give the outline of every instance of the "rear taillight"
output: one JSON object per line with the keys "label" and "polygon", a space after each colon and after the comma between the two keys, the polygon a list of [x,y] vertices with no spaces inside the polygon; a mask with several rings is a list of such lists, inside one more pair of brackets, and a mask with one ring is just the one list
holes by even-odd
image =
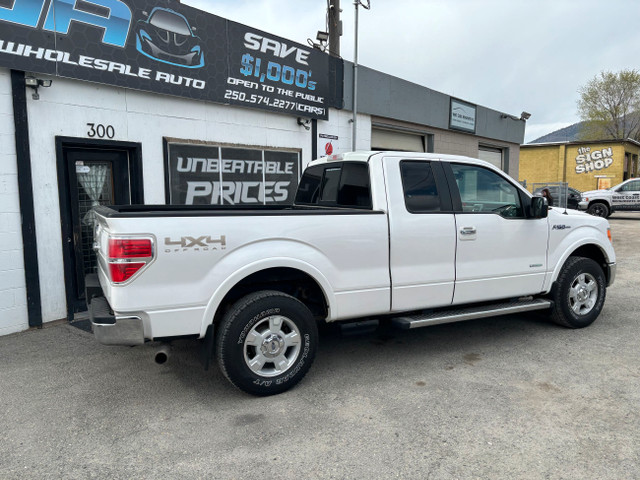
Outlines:
{"label": "rear taillight", "polygon": [[109,237],[108,258],[109,273],[112,283],[117,284],[126,282],[130,280],[148,264],[153,260],[154,251],[153,246],[153,239],[149,238],[123,238]]}

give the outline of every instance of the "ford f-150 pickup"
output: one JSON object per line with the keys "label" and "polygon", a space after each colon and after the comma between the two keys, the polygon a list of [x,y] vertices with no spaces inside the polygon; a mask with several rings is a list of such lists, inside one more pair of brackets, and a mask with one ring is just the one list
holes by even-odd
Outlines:
{"label": "ford f-150 pickup", "polygon": [[206,364],[215,357],[224,375],[237,387],[256,396],[279,393],[298,383],[310,368],[318,346],[318,322],[347,322],[373,318],[386,319],[403,329],[534,310],[547,311],[551,319],[568,328],[588,327],[602,311],[607,287],[614,282],[616,266],[608,221],[576,211],[549,208],[544,198],[532,196],[507,174],[482,161],[458,156],[393,152],[367,152],[330,156],[311,162],[302,176],[293,205],[252,207],[138,206],[96,207],[95,249],[98,255],[98,284],[88,281],[91,319],[96,339],[105,344],[134,345],[188,336],[201,338]]}

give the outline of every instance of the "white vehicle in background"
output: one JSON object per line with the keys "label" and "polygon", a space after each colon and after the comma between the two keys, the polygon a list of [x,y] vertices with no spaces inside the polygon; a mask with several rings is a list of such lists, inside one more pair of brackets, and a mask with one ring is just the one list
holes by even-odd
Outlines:
{"label": "white vehicle in background", "polygon": [[613,187],[607,189],[587,191],[582,193],[582,198],[578,205],[579,210],[586,210],[589,214],[605,218],[615,211],[640,211],[640,179],[634,178],[625,181]]}
{"label": "white vehicle in background", "polygon": [[547,311],[551,319],[567,328],[584,328],[596,320],[604,304],[607,286],[614,282],[616,267],[608,221],[573,210],[548,209],[545,198],[533,197],[519,183],[487,162],[458,156],[396,152],[365,152],[332,156],[311,162],[302,176],[293,206],[232,207],[146,206],[96,207],[95,249],[98,257],[98,278],[87,280],[91,320],[97,341],[113,345],[140,345],[150,340],[165,341],[188,336],[202,340],[205,366],[215,356],[224,375],[237,387],[256,396],[281,393],[299,382],[309,369],[318,348],[318,322],[351,322],[367,319],[388,319],[405,329],[535,310]]}

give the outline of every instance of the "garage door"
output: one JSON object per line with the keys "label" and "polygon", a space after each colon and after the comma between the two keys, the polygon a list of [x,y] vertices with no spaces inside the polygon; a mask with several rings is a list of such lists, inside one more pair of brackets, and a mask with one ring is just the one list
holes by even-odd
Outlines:
{"label": "garage door", "polygon": [[489,147],[479,146],[478,158],[488,162],[494,165],[499,169],[503,169],[503,154],[502,149]]}
{"label": "garage door", "polygon": [[415,134],[402,133],[389,130],[377,129],[372,129],[372,133],[371,146],[372,150],[390,150],[397,151],[420,152],[425,152],[425,147],[424,136]]}

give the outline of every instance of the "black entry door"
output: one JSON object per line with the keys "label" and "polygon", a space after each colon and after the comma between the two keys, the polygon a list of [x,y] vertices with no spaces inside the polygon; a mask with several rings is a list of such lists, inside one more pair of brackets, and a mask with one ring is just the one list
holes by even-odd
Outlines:
{"label": "black entry door", "polygon": [[69,319],[73,319],[73,313],[86,310],[84,276],[97,271],[96,257],[93,247],[93,207],[100,205],[124,205],[134,203],[141,203],[140,179],[134,178],[138,170],[139,158],[135,158],[138,152],[130,148],[97,148],[69,145],[62,145],[60,151],[66,186],[61,185],[61,198],[65,197],[66,202],[61,202],[61,211],[63,238],[65,254],[65,278]]}

